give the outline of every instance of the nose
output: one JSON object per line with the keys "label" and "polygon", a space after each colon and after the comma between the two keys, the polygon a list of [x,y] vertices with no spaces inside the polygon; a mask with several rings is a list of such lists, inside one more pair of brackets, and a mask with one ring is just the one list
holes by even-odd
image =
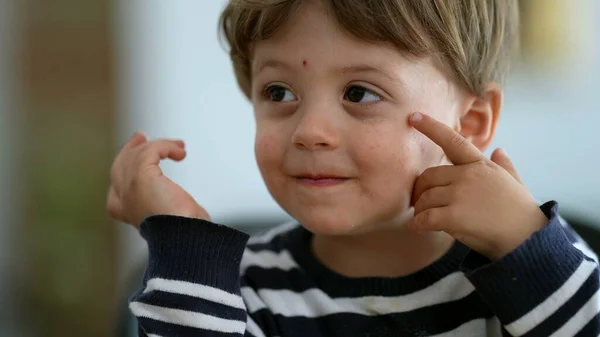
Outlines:
{"label": "nose", "polygon": [[324,104],[319,106],[315,104],[312,107],[307,105],[299,111],[297,111],[299,120],[295,131],[292,137],[292,141],[295,147],[302,150],[308,150],[312,151],[323,150],[331,150],[339,147],[341,138],[340,130],[341,122],[341,116],[337,116],[337,113],[331,104]]}

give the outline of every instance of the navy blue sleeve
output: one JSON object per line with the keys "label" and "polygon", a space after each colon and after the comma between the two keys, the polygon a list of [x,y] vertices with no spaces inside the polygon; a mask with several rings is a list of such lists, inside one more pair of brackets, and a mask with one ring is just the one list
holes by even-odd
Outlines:
{"label": "navy blue sleeve", "polygon": [[598,314],[600,306],[598,265],[595,256],[565,222],[559,216],[557,202],[549,202],[541,206],[549,221],[543,229],[535,233],[515,250],[499,260],[493,262],[472,250],[463,261],[462,269],[483,300],[501,321],[506,331],[515,336],[598,336],[600,332],[600,318]]}
{"label": "navy blue sleeve", "polygon": [[197,219],[173,216],[159,215],[147,218],[141,225],[140,232],[148,244],[149,256],[149,263],[144,277],[143,288],[131,298],[130,309],[138,320],[140,336],[253,336],[247,329],[247,312],[240,293],[240,264],[248,238],[247,234],[228,227]]}

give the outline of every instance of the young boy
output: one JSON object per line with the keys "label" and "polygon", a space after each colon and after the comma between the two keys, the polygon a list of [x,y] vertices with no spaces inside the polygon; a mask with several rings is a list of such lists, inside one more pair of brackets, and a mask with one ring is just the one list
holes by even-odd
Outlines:
{"label": "young boy", "polygon": [[207,212],[180,187],[161,174],[158,164],[163,159],[182,160],[186,154],[182,140],[149,140],[137,133],[125,146],[113,164],[107,208],[114,218],[136,225],[148,243],[150,258],[143,289],[133,296],[130,307],[139,322],[141,336],[594,336],[600,335],[598,269],[594,255],[559,217],[555,201],[538,207],[503,150],[496,150],[488,160],[482,153],[492,141],[502,103],[502,83],[517,32],[516,1],[445,0],[232,0],[223,13],[222,22],[239,85],[253,104],[256,118],[256,159],[271,195],[299,224],[284,225],[252,239],[237,230],[210,222]]}

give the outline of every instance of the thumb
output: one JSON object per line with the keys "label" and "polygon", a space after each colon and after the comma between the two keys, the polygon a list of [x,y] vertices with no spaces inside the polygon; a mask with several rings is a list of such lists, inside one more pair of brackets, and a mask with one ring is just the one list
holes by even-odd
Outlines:
{"label": "thumb", "polygon": [[491,160],[506,170],[514,178],[520,183],[523,184],[523,183],[517,172],[517,171],[512,162],[504,150],[499,148],[493,152],[491,156]]}

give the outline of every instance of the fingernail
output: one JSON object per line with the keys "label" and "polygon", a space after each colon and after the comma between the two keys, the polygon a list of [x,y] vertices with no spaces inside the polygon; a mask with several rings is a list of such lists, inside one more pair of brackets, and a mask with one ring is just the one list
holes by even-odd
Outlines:
{"label": "fingernail", "polygon": [[418,112],[416,112],[411,115],[410,120],[412,123],[416,123],[420,122],[423,118],[422,114]]}

